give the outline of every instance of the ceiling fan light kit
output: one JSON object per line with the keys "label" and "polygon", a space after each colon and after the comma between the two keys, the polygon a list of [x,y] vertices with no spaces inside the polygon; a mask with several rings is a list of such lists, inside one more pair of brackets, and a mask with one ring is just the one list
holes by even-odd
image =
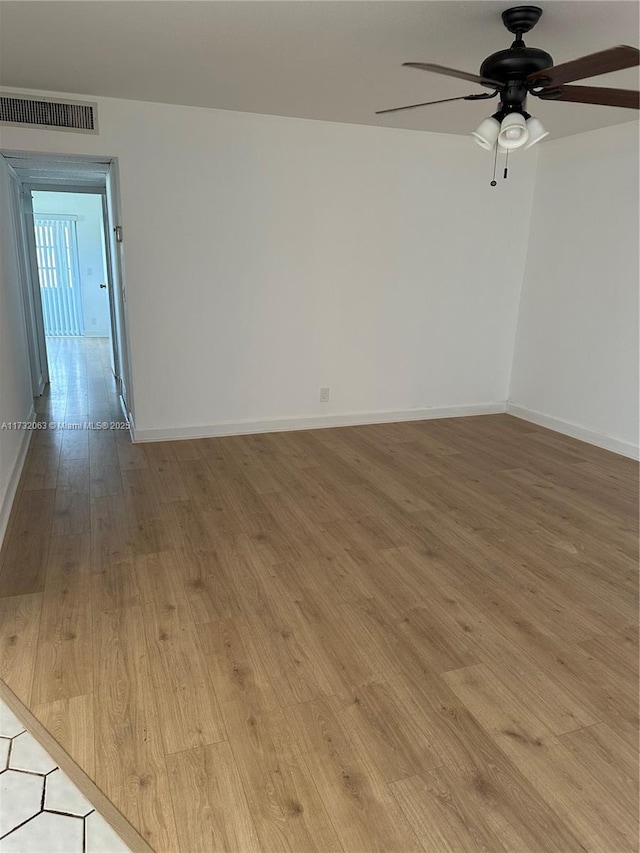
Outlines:
{"label": "ceiling fan light kit", "polygon": [[543,99],[635,109],[640,109],[640,91],[587,86],[568,86],[564,84],[640,65],[640,51],[635,47],[622,45],[557,65],[546,51],[526,46],[522,36],[534,27],[542,15],[542,9],[537,6],[518,6],[505,10],[502,14],[503,25],[516,36],[510,48],[493,53],[482,62],[479,75],[430,63],[406,62],[404,66],[465,80],[493,90],[493,92],[475,94],[378,111],[378,115],[455,100],[476,100],[500,96],[500,109],[490,117],[483,120],[471,136],[484,149],[507,154],[520,148],[527,150],[550,134],[540,120],[525,111],[527,95]]}

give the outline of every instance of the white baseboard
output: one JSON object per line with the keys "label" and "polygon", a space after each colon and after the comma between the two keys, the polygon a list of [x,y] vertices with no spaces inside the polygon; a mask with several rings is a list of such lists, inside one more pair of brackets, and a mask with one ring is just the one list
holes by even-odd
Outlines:
{"label": "white baseboard", "polygon": [[189,427],[163,428],[137,428],[132,424],[132,440],[137,443],[144,442],[200,438],[285,431],[304,430],[383,423],[389,423],[455,417],[503,413],[507,410],[505,402],[490,403],[426,408],[396,411],[366,412],[338,414],[257,421],[250,420]]}
{"label": "white baseboard", "polygon": [[602,448],[636,460],[640,459],[640,454],[638,446],[626,441],[589,429],[585,427],[520,406],[507,401],[506,408],[507,413],[524,420]]}
{"label": "white baseboard", "polygon": [[[0,547],[1,547],[6,533],[9,519],[23,469],[30,443],[33,434],[33,430],[24,430],[20,447],[8,483],[7,489],[4,495],[0,500]],[[32,406],[31,411],[26,420],[29,421],[36,421],[35,408]]]}

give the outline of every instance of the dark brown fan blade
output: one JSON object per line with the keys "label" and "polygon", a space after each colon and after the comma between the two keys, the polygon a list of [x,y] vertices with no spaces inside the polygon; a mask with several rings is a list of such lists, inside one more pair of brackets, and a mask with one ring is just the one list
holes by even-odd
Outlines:
{"label": "dark brown fan blade", "polygon": [[599,87],[563,86],[557,89],[546,90],[538,95],[542,100],[556,100],[580,103],[603,105],[633,109],[640,109],[640,92],[632,90]]}
{"label": "dark brown fan blade", "polygon": [[530,74],[526,81],[529,86],[541,80],[550,80],[549,87],[556,87],[565,83],[592,77],[640,65],[640,52],[637,48],[625,45],[621,45],[613,48],[586,56]]}
{"label": "dark brown fan blade", "polygon": [[413,109],[429,105],[460,100],[477,100],[490,98],[494,97],[497,93],[483,93],[464,96],[460,96],[452,98],[443,99],[394,108],[376,111],[375,114],[377,115],[394,112]]}
{"label": "dark brown fan blade", "polygon": [[411,67],[465,80],[496,89],[504,89],[503,83],[462,71],[434,64],[414,62],[405,62],[402,67]]}

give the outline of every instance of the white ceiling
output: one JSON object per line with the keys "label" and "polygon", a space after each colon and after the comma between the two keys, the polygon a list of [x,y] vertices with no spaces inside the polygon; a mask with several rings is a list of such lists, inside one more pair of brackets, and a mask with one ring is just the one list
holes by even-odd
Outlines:
{"label": "white ceiling", "polygon": [[[332,0],[229,0],[223,3],[206,0],[131,0],[122,3],[99,0],[23,0],[2,2],[0,6],[0,86],[212,107],[223,109],[452,133],[467,133],[492,110],[493,101],[452,103],[386,116],[375,117],[374,110],[421,101],[463,95],[482,90],[470,83],[401,67],[402,61],[429,61],[476,72],[486,55],[509,46],[513,37],[502,26],[500,13],[515,3],[486,0]],[[638,46],[638,3],[626,0],[539,0],[545,13],[526,43],[549,51],[557,63],[622,43]],[[529,110],[542,119],[554,138],[636,119],[636,111],[556,102],[543,102],[530,98]],[[594,84],[638,88],[637,68],[594,79]]]}

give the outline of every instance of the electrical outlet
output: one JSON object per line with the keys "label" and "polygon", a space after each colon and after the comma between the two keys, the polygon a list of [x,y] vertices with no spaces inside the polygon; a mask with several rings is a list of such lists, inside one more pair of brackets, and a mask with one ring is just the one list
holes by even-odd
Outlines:
{"label": "electrical outlet", "polygon": [[91,325],[97,325],[97,318],[93,317],[91,319]]}
{"label": "electrical outlet", "polygon": [[319,399],[321,403],[325,403],[329,402],[330,392],[330,387],[320,387],[320,394]]}

